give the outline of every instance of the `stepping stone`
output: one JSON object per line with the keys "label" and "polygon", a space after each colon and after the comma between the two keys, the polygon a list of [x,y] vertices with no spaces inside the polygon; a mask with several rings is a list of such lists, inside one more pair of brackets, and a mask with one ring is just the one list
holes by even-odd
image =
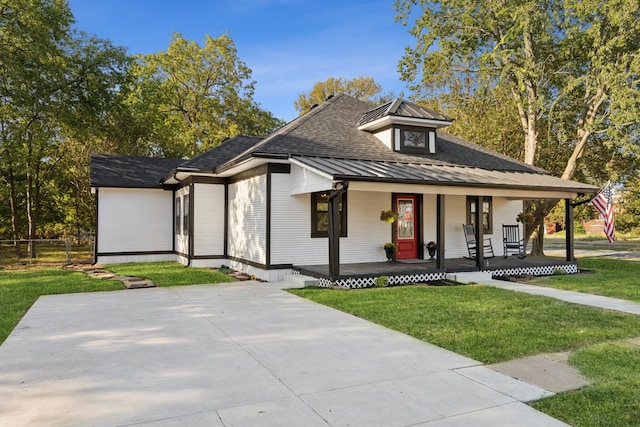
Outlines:
{"label": "stepping stone", "polygon": [[111,279],[115,277],[116,275],[113,273],[103,271],[101,272],[97,272],[89,274],[92,277],[99,279]]}
{"label": "stepping stone", "polygon": [[122,277],[116,276],[111,280],[118,280],[123,282],[124,286],[128,289],[134,289],[143,288],[156,287],[155,283],[148,279],[140,277]]}
{"label": "stepping stone", "polygon": [[576,369],[567,364],[568,353],[552,353],[532,356],[486,366],[489,368],[525,382],[541,387],[552,392],[557,393],[579,389],[590,384],[588,380]]}
{"label": "stepping stone", "polygon": [[132,289],[147,288],[156,287],[155,283],[147,279],[142,279],[144,280],[136,281],[130,281],[124,282],[125,287],[128,289]]}

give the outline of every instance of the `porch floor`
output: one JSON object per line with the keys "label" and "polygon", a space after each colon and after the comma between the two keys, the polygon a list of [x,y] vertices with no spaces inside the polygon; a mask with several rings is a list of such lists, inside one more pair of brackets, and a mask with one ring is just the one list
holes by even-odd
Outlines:
{"label": "porch floor", "polygon": [[[464,258],[446,259],[444,270],[437,269],[435,261],[416,259],[391,262],[376,262],[345,264],[340,264],[340,275],[338,279],[348,279],[385,276],[425,276],[434,277],[431,273],[438,273],[442,275],[446,273],[467,272],[479,271],[474,260]],[[501,256],[487,259],[489,265],[482,270],[497,273],[508,271],[530,271],[539,267],[552,271],[554,266],[562,266],[576,263],[567,261],[563,258],[546,256],[538,257],[528,256],[520,260],[515,254],[505,258]],[[322,265],[309,265],[295,266],[293,270],[298,270],[301,274],[319,278],[329,278],[329,264]]]}

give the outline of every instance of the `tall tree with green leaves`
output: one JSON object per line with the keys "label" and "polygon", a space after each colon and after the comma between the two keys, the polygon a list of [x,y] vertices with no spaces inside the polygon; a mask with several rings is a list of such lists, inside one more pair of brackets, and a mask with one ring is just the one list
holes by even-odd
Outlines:
{"label": "tall tree with green leaves", "polygon": [[[101,117],[105,116],[125,73],[127,59],[123,49],[115,48],[108,42],[93,38],[72,29],[73,17],[65,0],[39,0],[28,2],[17,0],[5,0],[0,3],[0,111],[0,154],[2,158],[0,176],[8,188],[8,200],[11,207],[13,238],[17,239],[22,235],[32,239],[37,237],[42,213],[51,205],[54,178],[60,173],[62,160],[71,154],[67,142],[70,135],[85,131],[89,125],[95,129]],[[24,215],[17,210],[24,207]]]}
{"label": "tall tree with green leaves", "polygon": [[167,51],[141,56],[135,70],[137,79],[130,94],[129,105],[152,125],[151,133],[147,137],[154,154],[173,157],[194,156],[218,144],[227,138],[242,134],[257,136],[266,135],[284,123],[260,108],[253,100],[255,82],[251,81],[251,70],[238,58],[235,44],[226,34],[216,38],[207,35],[202,46],[194,41],[188,40],[176,33],[173,37]]}
{"label": "tall tree with green leaves", "polygon": [[[427,0],[397,0],[397,19],[407,26],[414,12],[419,16],[412,24],[411,33],[416,39],[415,46],[407,48],[399,66],[403,79],[410,84],[416,98],[438,96],[451,92],[451,84],[466,74],[473,76],[479,87],[490,87],[509,95],[521,129],[522,161],[544,167],[547,159],[561,160],[561,166],[556,164],[553,169],[564,179],[580,178],[594,181],[604,165],[613,174],[623,175],[629,171],[616,169],[631,162],[619,161],[639,153],[638,137],[640,54],[640,4],[635,0],[615,0],[611,1],[543,0],[530,1],[500,0],[490,2],[474,0],[431,1]],[[533,237],[534,253],[542,254],[543,218],[557,201],[530,201],[527,206],[536,216],[535,223],[527,227],[526,234]],[[601,162],[595,167],[590,167],[582,162],[587,157]]]}
{"label": "tall tree with green leaves", "polygon": [[[28,2],[16,0],[4,0],[0,5],[0,101],[1,117],[0,154],[2,158],[0,174],[8,190],[8,199],[11,209],[13,238],[17,239],[24,228],[20,226],[20,220],[24,218],[18,211],[21,199],[25,201],[26,213],[29,222],[28,233],[33,233],[37,219],[36,205],[38,201],[38,192],[34,185],[40,172],[40,164],[32,160],[42,153],[45,145],[40,142],[49,140],[53,133],[45,118],[52,111],[63,74],[60,67],[64,60],[64,40],[69,30],[72,18],[65,1],[47,0]],[[55,163],[57,155],[46,154],[49,163]]]}
{"label": "tall tree with green leaves", "polygon": [[382,87],[371,77],[360,76],[352,79],[345,79],[341,77],[330,77],[323,81],[316,82],[308,93],[302,92],[294,103],[294,107],[299,114],[305,113],[312,109],[314,105],[318,105],[322,103],[331,96],[343,93],[364,101],[375,103],[380,103],[388,101],[392,96],[391,94],[381,95]]}

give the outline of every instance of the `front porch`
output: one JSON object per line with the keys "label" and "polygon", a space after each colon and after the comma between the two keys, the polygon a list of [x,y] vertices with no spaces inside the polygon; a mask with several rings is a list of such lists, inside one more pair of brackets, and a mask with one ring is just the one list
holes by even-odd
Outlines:
{"label": "front porch", "polygon": [[[391,262],[375,262],[344,264],[340,264],[340,275],[334,280],[330,281],[330,269],[328,264],[320,265],[305,265],[293,267],[294,273],[306,275],[318,278],[321,287],[329,287],[333,284],[353,288],[361,288],[374,286],[376,277],[387,276],[390,284],[395,285],[411,283],[422,283],[443,280],[448,275],[454,275],[459,272],[471,272],[480,270],[476,265],[476,260],[464,258],[446,259],[446,268],[438,269],[436,261],[416,259]],[[531,275],[551,275],[556,270],[562,270],[570,274],[578,272],[576,262],[557,257],[528,257],[521,259],[513,255],[506,258],[502,257],[489,258],[485,260],[486,264],[482,271],[490,272],[495,276],[524,274]]]}

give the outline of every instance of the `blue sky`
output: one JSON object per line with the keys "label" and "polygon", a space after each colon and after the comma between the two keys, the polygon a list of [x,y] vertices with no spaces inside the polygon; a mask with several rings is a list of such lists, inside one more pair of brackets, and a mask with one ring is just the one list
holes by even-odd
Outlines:
{"label": "blue sky", "polygon": [[349,78],[371,76],[382,86],[384,92],[407,93],[405,82],[400,82],[397,66],[405,47],[413,42],[407,28],[394,21],[393,0],[181,0],[69,0],[77,28],[102,38],[109,38],[114,44],[127,47],[130,53],[154,53],[167,48],[173,32],[180,32],[185,38],[201,42],[206,34],[216,37],[226,32],[235,41],[239,56],[252,70],[252,77],[257,83],[254,99],[265,109],[271,111],[275,116],[289,121],[297,116],[293,104],[300,92],[308,92],[316,81],[323,81],[330,76]]}

